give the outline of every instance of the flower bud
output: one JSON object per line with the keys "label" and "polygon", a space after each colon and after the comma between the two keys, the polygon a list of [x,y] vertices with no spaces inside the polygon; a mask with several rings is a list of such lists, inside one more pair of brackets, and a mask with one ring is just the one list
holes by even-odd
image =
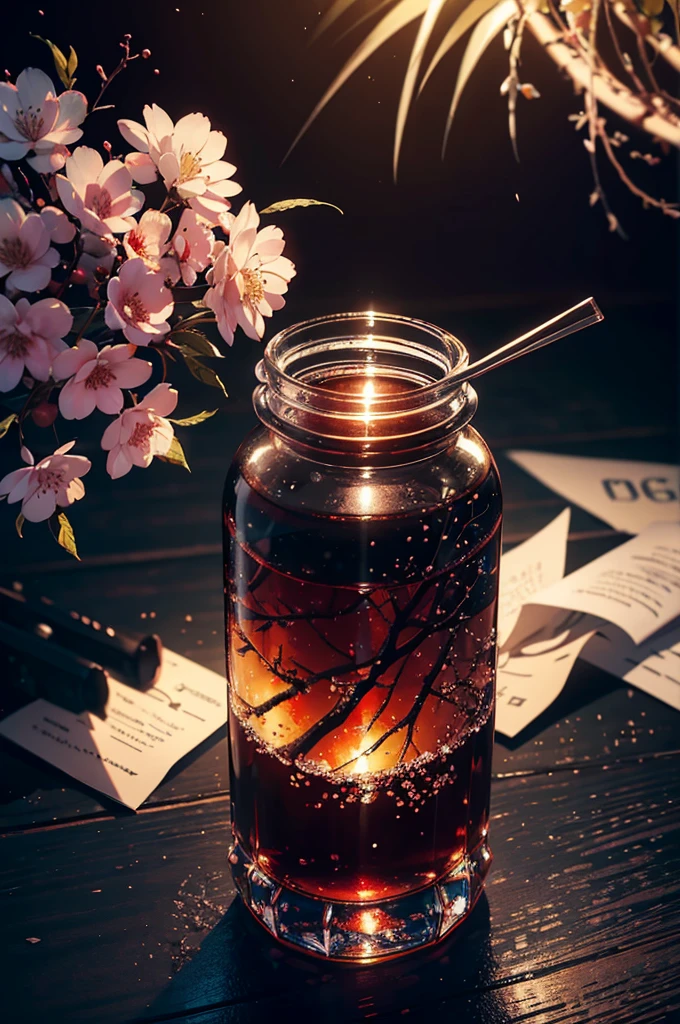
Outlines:
{"label": "flower bud", "polygon": [[146,48],[141,51],[141,55],[143,59],[149,59],[151,55],[151,51],[147,48]]}
{"label": "flower bud", "polygon": [[56,404],[43,400],[36,405],[31,411],[31,415],[34,422],[37,426],[45,428],[51,426],[57,418],[58,412],[58,408]]}

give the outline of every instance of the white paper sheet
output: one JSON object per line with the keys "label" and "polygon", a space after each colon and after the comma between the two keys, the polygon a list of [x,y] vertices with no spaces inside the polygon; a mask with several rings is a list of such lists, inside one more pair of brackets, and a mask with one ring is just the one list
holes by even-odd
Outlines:
{"label": "white paper sheet", "polygon": [[608,523],[616,530],[636,534],[652,523],[661,521],[676,522],[680,520],[680,471],[676,465],[558,455],[539,452],[507,451],[508,456],[552,490]]}
{"label": "white paper sheet", "polygon": [[0,734],[72,776],[128,807],[135,809],[150,795],[173,765],[227,721],[227,695],[225,678],[167,649],[165,649],[160,679],[145,693],[111,679],[105,721],[88,712],[76,715],[44,700],[37,700],[0,721]]}
{"label": "white paper sheet", "polygon": [[639,645],[680,615],[680,523],[657,523],[645,529],[642,533],[571,574],[534,597],[532,601],[537,604],[582,612],[602,618],[625,631]]}
{"label": "white paper sheet", "polygon": [[571,509],[566,509],[543,529],[502,557],[500,571],[499,616],[499,654],[496,699],[496,730],[513,738],[551,704],[563,688],[576,658],[593,633],[596,622],[579,613],[536,606],[530,602],[546,588],[563,579]]}
{"label": "white paper sheet", "polygon": [[583,650],[581,657],[591,664],[603,669],[672,706],[680,711],[680,623],[674,622],[641,645],[637,645],[622,631],[613,626],[603,625]]}
{"label": "white paper sheet", "polygon": [[498,629],[499,645],[503,644],[509,636],[517,622],[523,605],[538,592],[561,579],[564,574],[571,509],[567,508],[543,529],[502,556],[500,570]]}
{"label": "white paper sheet", "polygon": [[524,608],[513,632],[499,653],[496,706],[496,730],[510,737],[515,736],[552,704],[564,687],[573,666],[583,648],[593,636],[600,620],[577,612],[561,611],[531,605]]}

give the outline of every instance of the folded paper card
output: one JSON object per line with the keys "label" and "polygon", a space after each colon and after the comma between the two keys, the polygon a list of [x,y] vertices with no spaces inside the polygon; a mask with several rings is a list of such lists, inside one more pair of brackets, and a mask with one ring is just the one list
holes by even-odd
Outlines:
{"label": "folded paper card", "polygon": [[227,721],[226,683],[222,676],[166,649],[160,676],[156,684],[143,693],[115,680],[110,681],[105,721],[87,712],[77,715],[44,700],[37,700],[0,721],[0,734],[84,783],[128,807],[135,809],[153,792],[171,767]]}
{"label": "folded paper card", "polygon": [[680,520],[680,471],[677,466],[643,462],[560,455],[530,451],[509,451],[506,455],[555,492],[601,519],[619,531],[636,534],[657,521],[676,522]]}
{"label": "folded paper card", "polygon": [[576,660],[593,636],[600,620],[580,613],[539,607],[532,605],[524,609],[509,640],[499,652],[497,687],[496,726],[498,731],[510,737],[514,737],[553,703],[564,687]]}
{"label": "folded paper card", "polygon": [[584,660],[616,676],[672,706],[680,711],[680,623],[674,622],[638,646],[622,631],[611,625],[603,625],[584,649],[581,656]]}
{"label": "folded paper card", "polygon": [[496,710],[496,729],[513,738],[551,704],[564,687],[572,667],[582,648],[592,636],[597,621],[578,613],[538,607],[530,603],[542,590],[563,579],[571,510],[566,509],[538,533],[502,556],[500,571],[499,617],[499,650]]}
{"label": "folded paper card", "polygon": [[661,522],[647,527],[642,533],[559,581],[532,598],[532,603],[585,613],[602,618],[626,632],[636,644],[640,644],[680,615],[680,523]]}
{"label": "folded paper card", "polygon": [[564,577],[567,543],[570,521],[570,509],[566,509],[540,531],[501,557],[498,626],[499,645],[503,644],[512,631],[519,617],[522,608],[534,595]]}

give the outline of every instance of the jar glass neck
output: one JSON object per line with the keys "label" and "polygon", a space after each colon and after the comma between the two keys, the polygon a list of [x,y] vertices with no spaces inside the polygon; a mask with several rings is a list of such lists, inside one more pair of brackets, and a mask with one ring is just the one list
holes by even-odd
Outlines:
{"label": "jar glass neck", "polygon": [[468,364],[468,352],[459,340],[435,326],[409,318],[375,313],[350,313],[324,317],[302,323],[278,334],[268,345],[256,372],[261,383],[254,391],[254,408],[264,425],[306,455],[323,461],[368,464],[415,461],[445,447],[452,435],[471,420],[478,400],[470,385],[451,382],[452,373]]}

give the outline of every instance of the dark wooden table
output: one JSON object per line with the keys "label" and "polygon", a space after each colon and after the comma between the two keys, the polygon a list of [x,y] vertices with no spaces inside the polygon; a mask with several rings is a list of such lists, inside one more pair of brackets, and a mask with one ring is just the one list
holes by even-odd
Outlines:
{"label": "dark wooden table", "polygon": [[[0,890],[2,902],[2,1020],[9,1022],[185,1022],[189,1024],[232,1024],[284,1020],[509,1022],[639,1024],[680,1020],[680,805],[680,715],[649,696],[580,663],[560,699],[514,743],[499,737],[495,749],[491,836],[495,859],[484,899],[449,941],[427,953],[364,969],[338,967],[292,954],[272,944],[236,900],[226,863],[229,810],[226,735],[222,728],[174,769],[135,815],[4,742],[0,750]],[[233,396],[225,413],[183,435],[193,474],[162,464],[113,484],[93,469],[87,507],[72,513],[84,562],[77,566],[46,540],[9,542],[1,582],[21,581],[29,594],[42,594],[124,629],[158,629],[167,645],[220,672],[224,665],[218,497],[229,457],[251,422],[249,373],[260,351],[242,338],[224,365]],[[508,461],[503,451],[513,445],[576,454],[671,461],[676,458],[673,374],[660,374],[644,387],[636,364],[642,337],[648,363],[673,351],[671,310],[633,303],[612,307],[597,335],[585,335],[491,376],[481,386],[479,425],[498,456],[506,499],[505,540],[508,547],[546,524],[566,504]],[[479,351],[531,317],[531,310],[464,310],[426,310],[426,315],[479,340]],[[574,507],[567,568],[571,570],[626,539]],[[179,409],[194,412],[203,395]]]}

